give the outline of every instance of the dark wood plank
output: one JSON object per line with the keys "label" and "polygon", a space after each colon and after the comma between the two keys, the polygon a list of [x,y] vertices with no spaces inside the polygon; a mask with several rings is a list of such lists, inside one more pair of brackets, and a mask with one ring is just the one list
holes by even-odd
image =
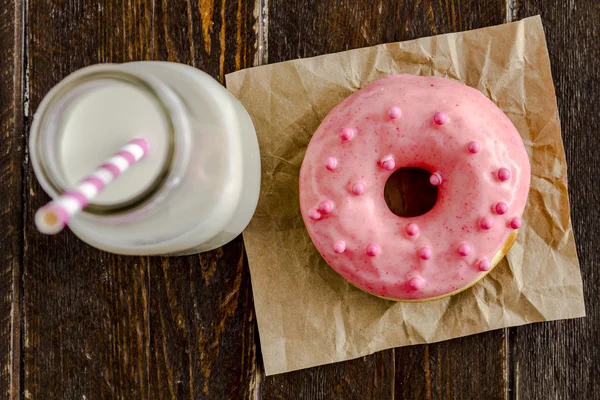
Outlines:
{"label": "dark wood plank", "polygon": [[[253,398],[255,374],[255,322],[248,267],[241,236],[221,249],[199,255],[153,261],[150,271],[150,309],[149,320],[151,336],[150,353],[150,397],[158,399],[173,398],[239,399]],[[238,69],[252,66],[255,50],[253,3],[240,0],[217,0],[202,2],[157,2],[154,17],[155,59],[176,61],[196,66],[223,82],[224,74]]]}
{"label": "dark wood plank", "polygon": [[259,390],[258,395],[263,399],[276,399],[280,400],[295,399],[318,399],[365,400],[369,399],[376,400],[394,398],[394,356],[393,351],[383,351],[370,356],[335,364],[320,366],[284,374],[258,378]]}
{"label": "dark wood plank", "polygon": [[22,82],[23,61],[22,56],[22,3],[18,0],[0,0],[0,76],[0,131],[0,224],[2,228],[0,235],[0,397],[14,399],[19,398],[20,378],[20,283],[22,251],[22,164],[24,155],[22,129],[23,115]]}
{"label": "dark wood plank", "polygon": [[[121,257],[98,251],[82,243],[68,230],[51,237],[38,234],[33,224],[34,211],[48,200],[35,178],[30,164],[25,164],[25,244],[23,290],[24,348],[24,392],[27,398],[61,399],[88,398],[146,398],[148,394],[148,272],[149,262],[146,258]],[[33,114],[42,98],[50,88],[70,72],[93,63],[147,59],[152,56],[152,1],[122,2],[118,0],[62,2],[31,0],[27,17],[29,32],[28,72],[31,99],[29,115]]]}
{"label": "dark wood plank", "polygon": [[[477,382],[483,382],[491,398],[505,397],[507,373],[505,335],[502,330],[471,338],[466,338],[439,344],[395,349],[380,353],[362,359],[261,379],[259,393],[266,399],[288,397],[293,394],[301,394],[298,398],[389,398],[395,395],[400,398],[474,397],[481,393]],[[504,0],[490,0],[474,2],[463,2],[456,0],[368,1],[338,0],[325,2],[270,0],[268,14],[267,58],[269,63],[312,56],[349,49],[498,24],[505,22],[507,9]]]}
{"label": "dark wood plank", "polygon": [[596,179],[600,174],[600,143],[598,137],[600,130],[600,115],[598,105],[600,101],[600,70],[595,60],[600,59],[600,3],[596,0],[569,2],[558,0],[518,0],[514,8],[514,14],[517,19],[541,13],[545,28],[562,125],[563,136],[569,169],[569,186],[572,221],[582,270],[587,318],[531,325],[514,329],[513,353],[516,365],[514,385],[517,398],[564,399],[600,399],[600,349],[597,342],[600,337],[600,274],[600,239],[598,232],[600,195],[596,187]]}
{"label": "dark wood plank", "polygon": [[307,0],[292,2],[284,0],[269,0],[268,57],[269,63],[277,62],[296,58],[302,58],[384,43],[400,41],[439,34],[460,31],[499,24],[506,21],[506,4],[504,0],[486,0],[466,2],[455,0],[383,0],[369,1],[339,0],[312,2]]}
{"label": "dark wood plank", "polygon": [[[47,200],[28,167],[26,224],[25,291],[25,388],[32,398],[118,397],[123,398],[220,398],[225,396],[250,398],[254,376],[255,329],[248,271],[240,238],[224,248],[199,256],[172,258],[150,258],[120,257],[95,250],[82,243],[69,232],[50,238],[37,234],[31,223],[34,211]],[[34,0],[30,6],[30,63],[32,111],[50,87],[71,71],[92,63],[152,59],[175,61],[198,66],[222,80],[226,72],[252,65],[254,44],[252,6],[243,1],[191,2],[137,2],[133,4],[111,0],[61,6]]]}
{"label": "dark wood plank", "polygon": [[504,331],[493,331],[477,335],[461,338],[432,345],[424,345],[396,349],[396,377],[401,379],[396,381],[395,393],[397,399],[435,399],[458,398],[505,399],[507,395],[507,386],[506,377],[509,366],[506,348],[501,342],[504,338]]}
{"label": "dark wood plank", "polygon": [[153,14],[154,26],[155,59],[166,61],[173,61],[195,66],[224,83],[224,74],[253,66],[256,37],[255,31],[254,6],[252,2],[241,0],[212,0],[196,2],[177,1],[172,3],[165,0],[157,3]]}
{"label": "dark wood plank", "polygon": [[255,383],[255,323],[247,262],[244,255],[242,239],[239,238],[220,249],[199,255],[167,259],[163,259],[161,264],[152,266],[150,272],[150,313],[151,339],[150,398],[159,399],[205,398],[210,399],[253,399]]}

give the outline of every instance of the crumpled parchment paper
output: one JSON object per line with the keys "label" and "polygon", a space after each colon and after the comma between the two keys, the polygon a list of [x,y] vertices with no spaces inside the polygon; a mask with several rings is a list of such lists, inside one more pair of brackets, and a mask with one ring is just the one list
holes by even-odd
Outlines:
{"label": "crumpled parchment paper", "polygon": [[[262,188],[256,214],[244,234],[250,269],[263,358],[267,375],[355,358],[393,347],[440,341],[495,329],[542,321],[585,316],[582,283],[570,218],[567,185],[567,168],[549,59],[541,19],[533,16],[519,22],[472,31],[442,35],[399,43],[393,43],[243,70],[227,75],[227,86],[248,110],[256,127],[262,158]],[[329,111],[351,93],[373,81],[394,73],[441,76],[456,80],[478,89],[504,110],[521,134],[531,160],[532,172],[531,190],[517,241],[504,260],[477,285],[455,296],[428,303],[398,303],[377,298],[353,287],[327,265],[314,247],[305,229],[299,209],[298,192],[299,169],[312,134]]]}

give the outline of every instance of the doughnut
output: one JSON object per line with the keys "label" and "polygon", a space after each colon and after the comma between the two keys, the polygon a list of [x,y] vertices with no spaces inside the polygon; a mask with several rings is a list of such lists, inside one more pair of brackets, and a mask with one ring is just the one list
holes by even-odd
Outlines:
{"label": "doughnut", "polygon": [[[302,216],[310,238],[326,262],[353,285],[376,296],[399,301],[429,301],[457,293],[475,284],[497,264],[514,243],[527,200],[530,183],[530,163],[523,141],[508,117],[492,102],[477,90],[457,82],[437,77],[422,77],[400,74],[380,79],[359,90],[344,100],[325,117],[310,141],[300,170],[299,197]],[[391,211],[384,198],[384,186],[394,171],[405,167],[421,168],[431,173],[429,183],[437,186],[438,194],[433,208],[424,214],[412,217],[398,216]]]}

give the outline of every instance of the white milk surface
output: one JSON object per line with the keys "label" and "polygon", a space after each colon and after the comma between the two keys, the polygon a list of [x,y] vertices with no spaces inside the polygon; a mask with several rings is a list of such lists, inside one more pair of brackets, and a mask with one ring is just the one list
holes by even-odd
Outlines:
{"label": "white milk surface", "polygon": [[71,187],[94,170],[134,138],[143,137],[149,144],[149,152],[144,158],[114,181],[97,197],[90,203],[101,205],[117,204],[132,198],[147,189],[160,173],[161,167],[167,155],[168,145],[168,129],[164,114],[159,105],[153,98],[139,89],[127,84],[108,81],[106,85],[100,86],[82,95],[68,110],[64,119],[62,130],[63,134],[60,144],[60,162],[66,178]]}

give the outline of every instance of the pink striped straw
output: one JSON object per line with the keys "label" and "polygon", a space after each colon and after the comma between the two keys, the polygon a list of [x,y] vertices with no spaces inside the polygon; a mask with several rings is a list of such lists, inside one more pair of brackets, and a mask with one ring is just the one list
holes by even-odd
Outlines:
{"label": "pink striped straw", "polygon": [[104,188],[117,178],[132,165],[144,157],[148,150],[148,145],[145,139],[138,138],[130,142],[88,176],[83,179],[72,189],[63,193],[57,198],[38,210],[35,215],[35,223],[40,232],[46,234],[56,234],[64,228],[71,217],[85,208],[91,200],[104,190]]}

